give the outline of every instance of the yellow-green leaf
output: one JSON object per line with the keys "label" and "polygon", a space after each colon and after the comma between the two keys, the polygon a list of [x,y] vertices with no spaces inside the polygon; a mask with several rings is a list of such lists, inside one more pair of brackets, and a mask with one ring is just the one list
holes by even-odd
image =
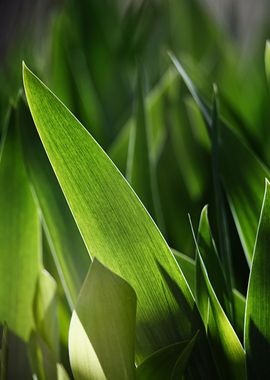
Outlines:
{"label": "yellow-green leaf", "polygon": [[110,271],[95,259],[94,259],[79,296],[75,311],[73,312],[69,334],[69,348],[70,360],[73,373],[76,380],[99,380],[103,379],[112,380],[124,379],[129,380],[135,379],[135,367],[134,363],[135,341],[136,297],[134,290],[128,284],[128,283]]}
{"label": "yellow-green leaf", "polygon": [[245,347],[247,354],[247,364],[250,375],[252,379],[267,379],[270,375],[269,361],[270,349],[270,326],[269,322],[270,318],[270,264],[269,255],[270,233],[270,183],[266,179],[265,187],[265,191],[255,245],[250,273],[246,304],[244,337],[245,339]]}

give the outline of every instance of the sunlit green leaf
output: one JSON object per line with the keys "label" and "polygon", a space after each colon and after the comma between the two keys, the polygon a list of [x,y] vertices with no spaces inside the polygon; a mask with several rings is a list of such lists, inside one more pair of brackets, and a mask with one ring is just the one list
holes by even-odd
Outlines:
{"label": "sunlit green leaf", "polygon": [[209,299],[209,307],[210,307],[208,320],[209,330],[208,334],[210,334],[213,352],[221,377],[225,379],[229,378],[232,379],[246,379],[246,369],[245,352],[239,340],[215,293],[214,289],[210,281],[205,264],[201,255],[200,250],[193,231],[193,233],[197,251],[197,264],[204,280]]}
{"label": "sunlit green leaf", "polygon": [[59,332],[57,316],[57,287],[55,281],[47,271],[43,270],[40,274],[37,283],[34,306],[34,316],[36,329],[51,350],[55,354],[56,358],[59,356]]}
{"label": "sunlit green leaf", "polygon": [[[201,214],[198,233],[198,244],[200,251],[200,253],[207,271],[208,276],[215,293],[220,303],[224,309],[231,313],[231,306],[229,300],[228,289],[224,273],[216,248],[212,235],[208,217],[208,209],[206,205]],[[202,274],[200,263],[196,261],[196,298],[198,306],[205,324],[207,324],[208,318],[208,291],[206,286],[204,277]],[[198,256],[196,258],[198,261]]]}
{"label": "sunlit green leaf", "polygon": [[266,41],[265,50],[265,68],[266,76],[268,83],[269,87],[270,85],[270,41],[268,41],[270,40]]}
{"label": "sunlit green leaf", "polygon": [[[66,108],[28,69],[24,67],[24,81],[27,97],[33,117],[46,151],[91,255],[99,259],[109,268],[129,282],[136,292],[138,299],[137,324],[137,355],[141,359],[162,346],[193,335],[201,325],[191,292],[167,244],[133,191],[107,156],[83,127]],[[203,355],[207,355],[207,349]]]}
{"label": "sunlit green leaf", "polygon": [[95,380],[104,379],[112,380],[125,379],[130,380],[135,379],[135,369],[134,360],[135,338],[136,300],[136,295],[132,288],[123,280],[110,271],[100,263],[94,259],[79,296],[75,311],[73,313],[70,327],[69,338],[69,347],[70,359],[73,373],[76,380],[91,379]]}
{"label": "sunlit green leaf", "polygon": [[270,349],[270,327],[269,323],[270,313],[270,278],[269,274],[270,268],[269,252],[270,234],[270,183],[266,179],[265,187],[265,191],[254,251],[251,268],[247,296],[245,318],[245,329],[244,333],[245,339],[245,347],[247,354],[247,363],[249,372],[252,379],[267,379],[270,375],[269,361]]}

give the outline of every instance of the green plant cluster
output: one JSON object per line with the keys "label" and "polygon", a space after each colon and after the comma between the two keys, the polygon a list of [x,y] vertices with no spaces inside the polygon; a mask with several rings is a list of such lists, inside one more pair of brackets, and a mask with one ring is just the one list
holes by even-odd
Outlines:
{"label": "green plant cluster", "polygon": [[266,43],[264,59],[257,51],[240,64],[240,52],[197,2],[171,0],[167,2],[132,2],[125,10],[116,2],[69,2],[66,8],[56,15],[43,57],[28,57],[27,64],[38,73],[39,78],[23,63],[23,88],[7,107],[7,97],[17,86],[16,80],[3,86],[1,97],[0,205],[0,318],[2,333],[0,344],[0,379],[83,380],[270,379],[270,188],[269,121],[270,45]]}

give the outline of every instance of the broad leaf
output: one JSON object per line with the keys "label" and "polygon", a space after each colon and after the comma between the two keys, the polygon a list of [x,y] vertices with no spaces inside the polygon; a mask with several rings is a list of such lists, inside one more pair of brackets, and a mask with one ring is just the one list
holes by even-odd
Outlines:
{"label": "broad leaf", "polygon": [[269,322],[270,318],[270,262],[269,258],[270,228],[270,183],[266,179],[265,187],[265,191],[255,245],[250,274],[247,296],[245,318],[245,346],[247,354],[247,363],[251,379],[267,379],[270,375],[269,361],[270,349],[270,326]]}
{"label": "broad leaf", "polygon": [[[170,250],[159,231],[135,194],[120,173],[97,143],[78,121],[44,84],[24,66],[24,82],[28,103],[37,128],[44,146],[91,256],[95,256],[113,271],[129,282],[136,292],[138,299],[137,324],[137,356],[141,359],[161,347],[191,336],[201,327],[201,322],[190,291],[184,278]],[[207,355],[206,349],[202,355]]]}
{"label": "broad leaf", "polygon": [[135,338],[136,300],[136,295],[132,288],[123,280],[94,259],[79,296],[75,311],[73,313],[70,327],[69,338],[69,348],[70,360],[73,373],[76,380],[83,380],[81,379],[94,380],[105,379],[112,380],[125,379],[130,380],[135,379],[135,369],[134,360]]}
{"label": "broad leaf", "polygon": [[6,321],[11,331],[24,340],[28,339],[30,331],[33,326],[33,315],[32,306],[36,282],[40,266],[40,241],[41,237],[38,213],[31,191],[26,172],[23,157],[17,121],[16,109],[12,109],[8,124],[8,128],[6,137],[3,142],[0,166],[0,213],[1,217],[0,224],[0,276],[1,280],[0,293],[0,321]]}

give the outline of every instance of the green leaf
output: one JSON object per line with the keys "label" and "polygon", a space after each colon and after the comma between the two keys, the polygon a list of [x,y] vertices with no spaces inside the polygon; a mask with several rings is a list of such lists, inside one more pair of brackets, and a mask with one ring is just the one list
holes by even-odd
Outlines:
{"label": "green leaf", "polygon": [[268,83],[269,89],[270,87],[270,41],[268,40],[266,41],[265,50],[265,66],[266,78]]}
{"label": "green leaf", "polygon": [[137,96],[135,116],[136,121],[132,126],[130,133],[126,177],[129,182],[150,213],[150,214],[154,215],[153,195],[151,180],[151,172],[149,152],[149,130],[145,115],[142,74],[140,69],[138,69],[137,90]]}
{"label": "green leaf", "polygon": [[[231,316],[231,307],[225,275],[217,252],[215,243],[213,239],[208,217],[208,208],[206,205],[202,210],[199,224],[198,237],[198,244],[200,251],[200,253],[207,271],[210,281],[217,297],[224,310]],[[204,277],[201,270],[200,264],[198,261],[198,256],[196,256],[196,298],[198,307],[201,313],[201,315],[206,325],[208,321],[208,293]]]}
{"label": "green leaf", "polygon": [[24,82],[27,98],[33,118],[48,156],[91,256],[95,256],[114,272],[129,282],[136,292],[138,299],[137,326],[137,354],[139,360],[161,347],[168,345],[178,340],[190,338],[202,325],[190,290],[166,242],[141,203],[126,181],[104,152],[91,136],[67,109],[30,70],[24,67]]}
{"label": "green leaf", "polygon": [[222,378],[227,379],[246,379],[246,371],[245,352],[217,297],[212,285],[198,245],[192,228],[193,235],[196,246],[197,254],[197,264],[201,273],[208,294],[210,307],[208,322],[210,338],[213,354],[215,356],[215,360],[219,368],[219,372]]}
{"label": "green leaf", "polygon": [[134,190],[139,197],[150,214],[157,222],[161,229],[164,230],[164,224],[159,197],[156,184],[155,171],[155,166],[153,160],[151,159],[149,146],[151,139],[149,125],[145,112],[143,81],[143,76],[142,69],[138,68],[137,89],[137,96],[135,116],[135,122],[132,126],[130,132],[129,147],[127,165],[126,177]]}
{"label": "green leaf", "polygon": [[57,380],[57,364],[56,359],[54,354],[39,334],[33,331],[31,334],[28,344],[28,349],[32,371],[36,375],[39,380],[46,380],[48,379],[53,380]]}
{"label": "green leaf", "polygon": [[155,352],[138,366],[136,372],[136,380],[174,380],[182,378],[191,352],[196,341],[197,333],[190,341],[186,341],[174,344],[161,349]]}
{"label": "green leaf", "polygon": [[241,341],[243,341],[244,332],[244,328],[245,310],[246,300],[244,296],[236,289],[233,289],[233,293],[234,311],[234,316],[235,328],[237,332],[238,336]]}
{"label": "green leaf", "polygon": [[73,313],[70,326],[69,339],[69,348],[70,360],[73,373],[76,380],[86,379],[91,380],[107,379],[112,380],[124,379],[131,380],[135,378],[134,352],[135,346],[136,295],[128,283],[110,271],[95,259],[94,259],[79,296],[75,311]]}
{"label": "green leaf", "polygon": [[177,262],[182,271],[187,282],[191,290],[193,295],[195,294],[195,262],[193,259],[186,255],[174,249],[172,249],[172,251]]}
{"label": "green leaf", "polygon": [[69,380],[69,377],[65,369],[62,364],[58,363],[57,364],[57,380]]}
{"label": "green leaf", "polygon": [[59,332],[57,316],[57,287],[56,283],[50,274],[46,270],[42,270],[39,276],[37,284],[35,297],[34,308],[34,314],[36,329],[40,335],[54,354],[58,359],[59,353]]}
{"label": "green leaf", "polygon": [[22,101],[20,103],[20,129],[22,134],[23,146],[28,172],[42,216],[44,229],[57,269],[64,290],[71,309],[73,308],[89,266],[90,262],[88,253],[59,185],[47,158],[35,128],[29,111]]}
{"label": "green leaf", "polygon": [[[263,181],[266,177],[270,178],[269,170],[264,166],[239,135],[222,122],[220,126],[220,145],[219,150],[220,170],[223,183],[240,239],[249,265],[251,260],[256,236],[256,231],[260,213],[260,209],[263,197]],[[193,83],[179,62],[174,55],[170,54],[172,60],[177,69],[202,113],[208,127],[211,128],[211,114],[208,107],[199,95]]]}
{"label": "green leaf", "polygon": [[6,321],[11,331],[24,340],[28,339],[30,331],[33,326],[33,316],[32,305],[34,297],[35,286],[40,266],[41,254],[40,256],[41,234],[38,213],[30,188],[25,168],[19,134],[16,110],[13,107],[9,118],[6,138],[2,142],[2,151],[0,165],[0,213],[1,217],[0,224],[0,276],[1,280],[0,293],[0,321]]}
{"label": "green leaf", "polygon": [[245,342],[245,346],[247,354],[247,363],[249,372],[252,379],[257,379],[268,378],[270,375],[269,361],[270,349],[270,324],[269,326],[270,311],[269,307],[270,303],[270,280],[269,273],[270,269],[269,250],[270,237],[269,233],[270,229],[270,183],[266,179],[265,186],[265,191],[258,228],[248,285],[245,318],[245,329],[244,334]]}
{"label": "green leaf", "polygon": [[214,94],[211,125],[212,149],[212,155],[211,153],[212,165],[213,179],[215,202],[216,219],[217,223],[219,249],[221,261],[223,265],[226,278],[228,285],[227,289],[229,297],[233,298],[230,291],[233,278],[232,264],[231,259],[231,252],[226,212],[225,208],[224,197],[222,191],[220,180],[219,148],[220,134],[219,106],[219,102],[217,88],[214,84]]}
{"label": "green leaf", "polygon": [[[164,128],[165,124],[165,116],[164,112],[166,105],[166,98],[169,90],[177,85],[178,86],[177,74],[175,70],[170,67],[161,78],[155,87],[146,95],[145,104],[145,111],[146,117],[149,121],[149,125],[150,133],[152,137],[149,143],[149,147],[151,159],[155,161],[158,159],[164,143],[166,133]],[[134,116],[131,116],[112,144],[109,150],[109,155],[123,173],[125,171],[128,153],[129,139],[130,133],[135,123]]]}

